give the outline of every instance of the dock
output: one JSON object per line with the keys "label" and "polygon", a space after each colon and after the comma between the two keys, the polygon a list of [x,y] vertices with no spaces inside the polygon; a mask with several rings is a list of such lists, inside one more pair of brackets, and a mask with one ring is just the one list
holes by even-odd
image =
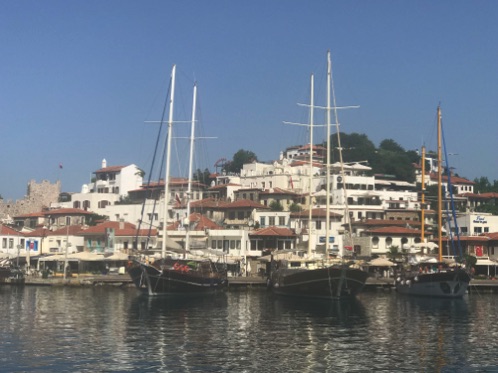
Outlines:
{"label": "dock", "polygon": [[[62,286],[81,287],[102,286],[125,287],[132,287],[134,286],[130,278],[126,275],[74,275],[65,279],[59,276],[45,278],[29,276],[25,278],[24,286]],[[247,289],[254,288],[265,288],[267,284],[266,277],[257,276],[252,277],[229,277],[229,290]],[[498,293],[498,280],[494,279],[472,279],[469,286],[468,293]],[[394,278],[381,278],[369,277],[365,284],[364,291],[395,291]],[[20,285],[13,283],[6,281],[0,285]]]}

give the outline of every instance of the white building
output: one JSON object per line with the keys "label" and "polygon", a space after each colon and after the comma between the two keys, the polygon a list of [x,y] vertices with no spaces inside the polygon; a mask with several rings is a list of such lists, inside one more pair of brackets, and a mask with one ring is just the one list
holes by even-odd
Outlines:
{"label": "white building", "polygon": [[[498,232],[498,216],[487,213],[466,213],[466,214],[458,216],[456,220],[458,225],[459,234],[466,236],[477,236],[488,233]],[[455,234],[456,228],[453,223],[451,229]]]}
{"label": "white building", "polygon": [[101,168],[95,171],[91,183],[83,185],[80,193],[71,194],[71,202],[57,203],[61,207],[68,207],[79,208],[99,214],[103,215],[106,207],[114,204],[127,196],[129,191],[137,189],[141,187],[143,181],[142,177],[143,171],[134,164],[126,166],[107,166],[107,160],[103,159]]}

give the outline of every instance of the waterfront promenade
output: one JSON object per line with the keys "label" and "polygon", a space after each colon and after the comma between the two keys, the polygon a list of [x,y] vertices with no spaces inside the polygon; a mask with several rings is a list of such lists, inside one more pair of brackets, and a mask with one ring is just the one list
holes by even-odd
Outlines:
{"label": "waterfront promenade", "polygon": [[[46,278],[30,276],[26,276],[25,285],[32,286],[71,286],[75,287],[94,286],[134,287],[131,280],[127,275],[104,275],[83,274],[79,275],[74,275],[65,279],[59,276],[55,276]],[[266,279],[259,276],[257,277],[229,277],[229,289],[241,288],[266,287]],[[473,279],[470,283],[469,292],[498,292],[498,280],[488,279]],[[389,291],[394,290],[394,278],[379,278],[369,277],[366,282],[365,286],[365,290],[382,290]],[[7,282],[2,285],[12,285]]]}

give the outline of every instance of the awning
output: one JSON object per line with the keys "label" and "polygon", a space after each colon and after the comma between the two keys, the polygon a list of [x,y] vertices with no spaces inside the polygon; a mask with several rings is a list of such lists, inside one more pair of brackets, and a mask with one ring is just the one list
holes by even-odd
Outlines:
{"label": "awning", "polygon": [[369,266],[388,267],[395,266],[395,263],[394,263],[387,259],[383,258],[377,258],[372,260],[367,263]]}
{"label": "awning", "polygon": [[124,253],[118,252],[114,253],[111,256],[107,257],[104,258],[105,261],[123,261],[128,260],[129,256],[129,255]]}
{"label": "awning", "polygon": [[477,259],[476,263],[474,264],[477,265],[494,266],[498,266],[498,262],[493,261],[487,258],[483,259]]}

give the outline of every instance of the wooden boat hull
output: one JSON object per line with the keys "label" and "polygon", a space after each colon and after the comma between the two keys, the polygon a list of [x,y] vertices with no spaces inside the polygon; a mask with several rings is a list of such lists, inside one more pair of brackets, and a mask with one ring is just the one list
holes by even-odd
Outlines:
{"label": "wooden boat hull", "polygon": [[360,269],[343,266],[332,266],[330,267],[315,269],[278,269],[273,272],[270,281],[270,285],[274,293],[280,295],[325,299],[336,299],[352,297],[359,293],[364,286],[368,277],[368,273]]}
{"label": "wooden boat hull", "polygon": [[196,271],[192,270],[188,271],[173,268],[171,265],[154,265],[132,260],[128,267],[128,272],[135,286],[142,292],[152,296],[159,295],[182,295],[199,294],[221,292],[227,290],[228,282],[226,273],[214,271],[209,272],[200,270]]}
{"label": "wooden boat hull", "polygon": [[441,272],[416,274],[401,275],[396,278],[396,290],[401,294],[432,297],[447,298],[460,298],[464,296],[467,291],[471,279],[469,274],[464,269],[458,269]]}

